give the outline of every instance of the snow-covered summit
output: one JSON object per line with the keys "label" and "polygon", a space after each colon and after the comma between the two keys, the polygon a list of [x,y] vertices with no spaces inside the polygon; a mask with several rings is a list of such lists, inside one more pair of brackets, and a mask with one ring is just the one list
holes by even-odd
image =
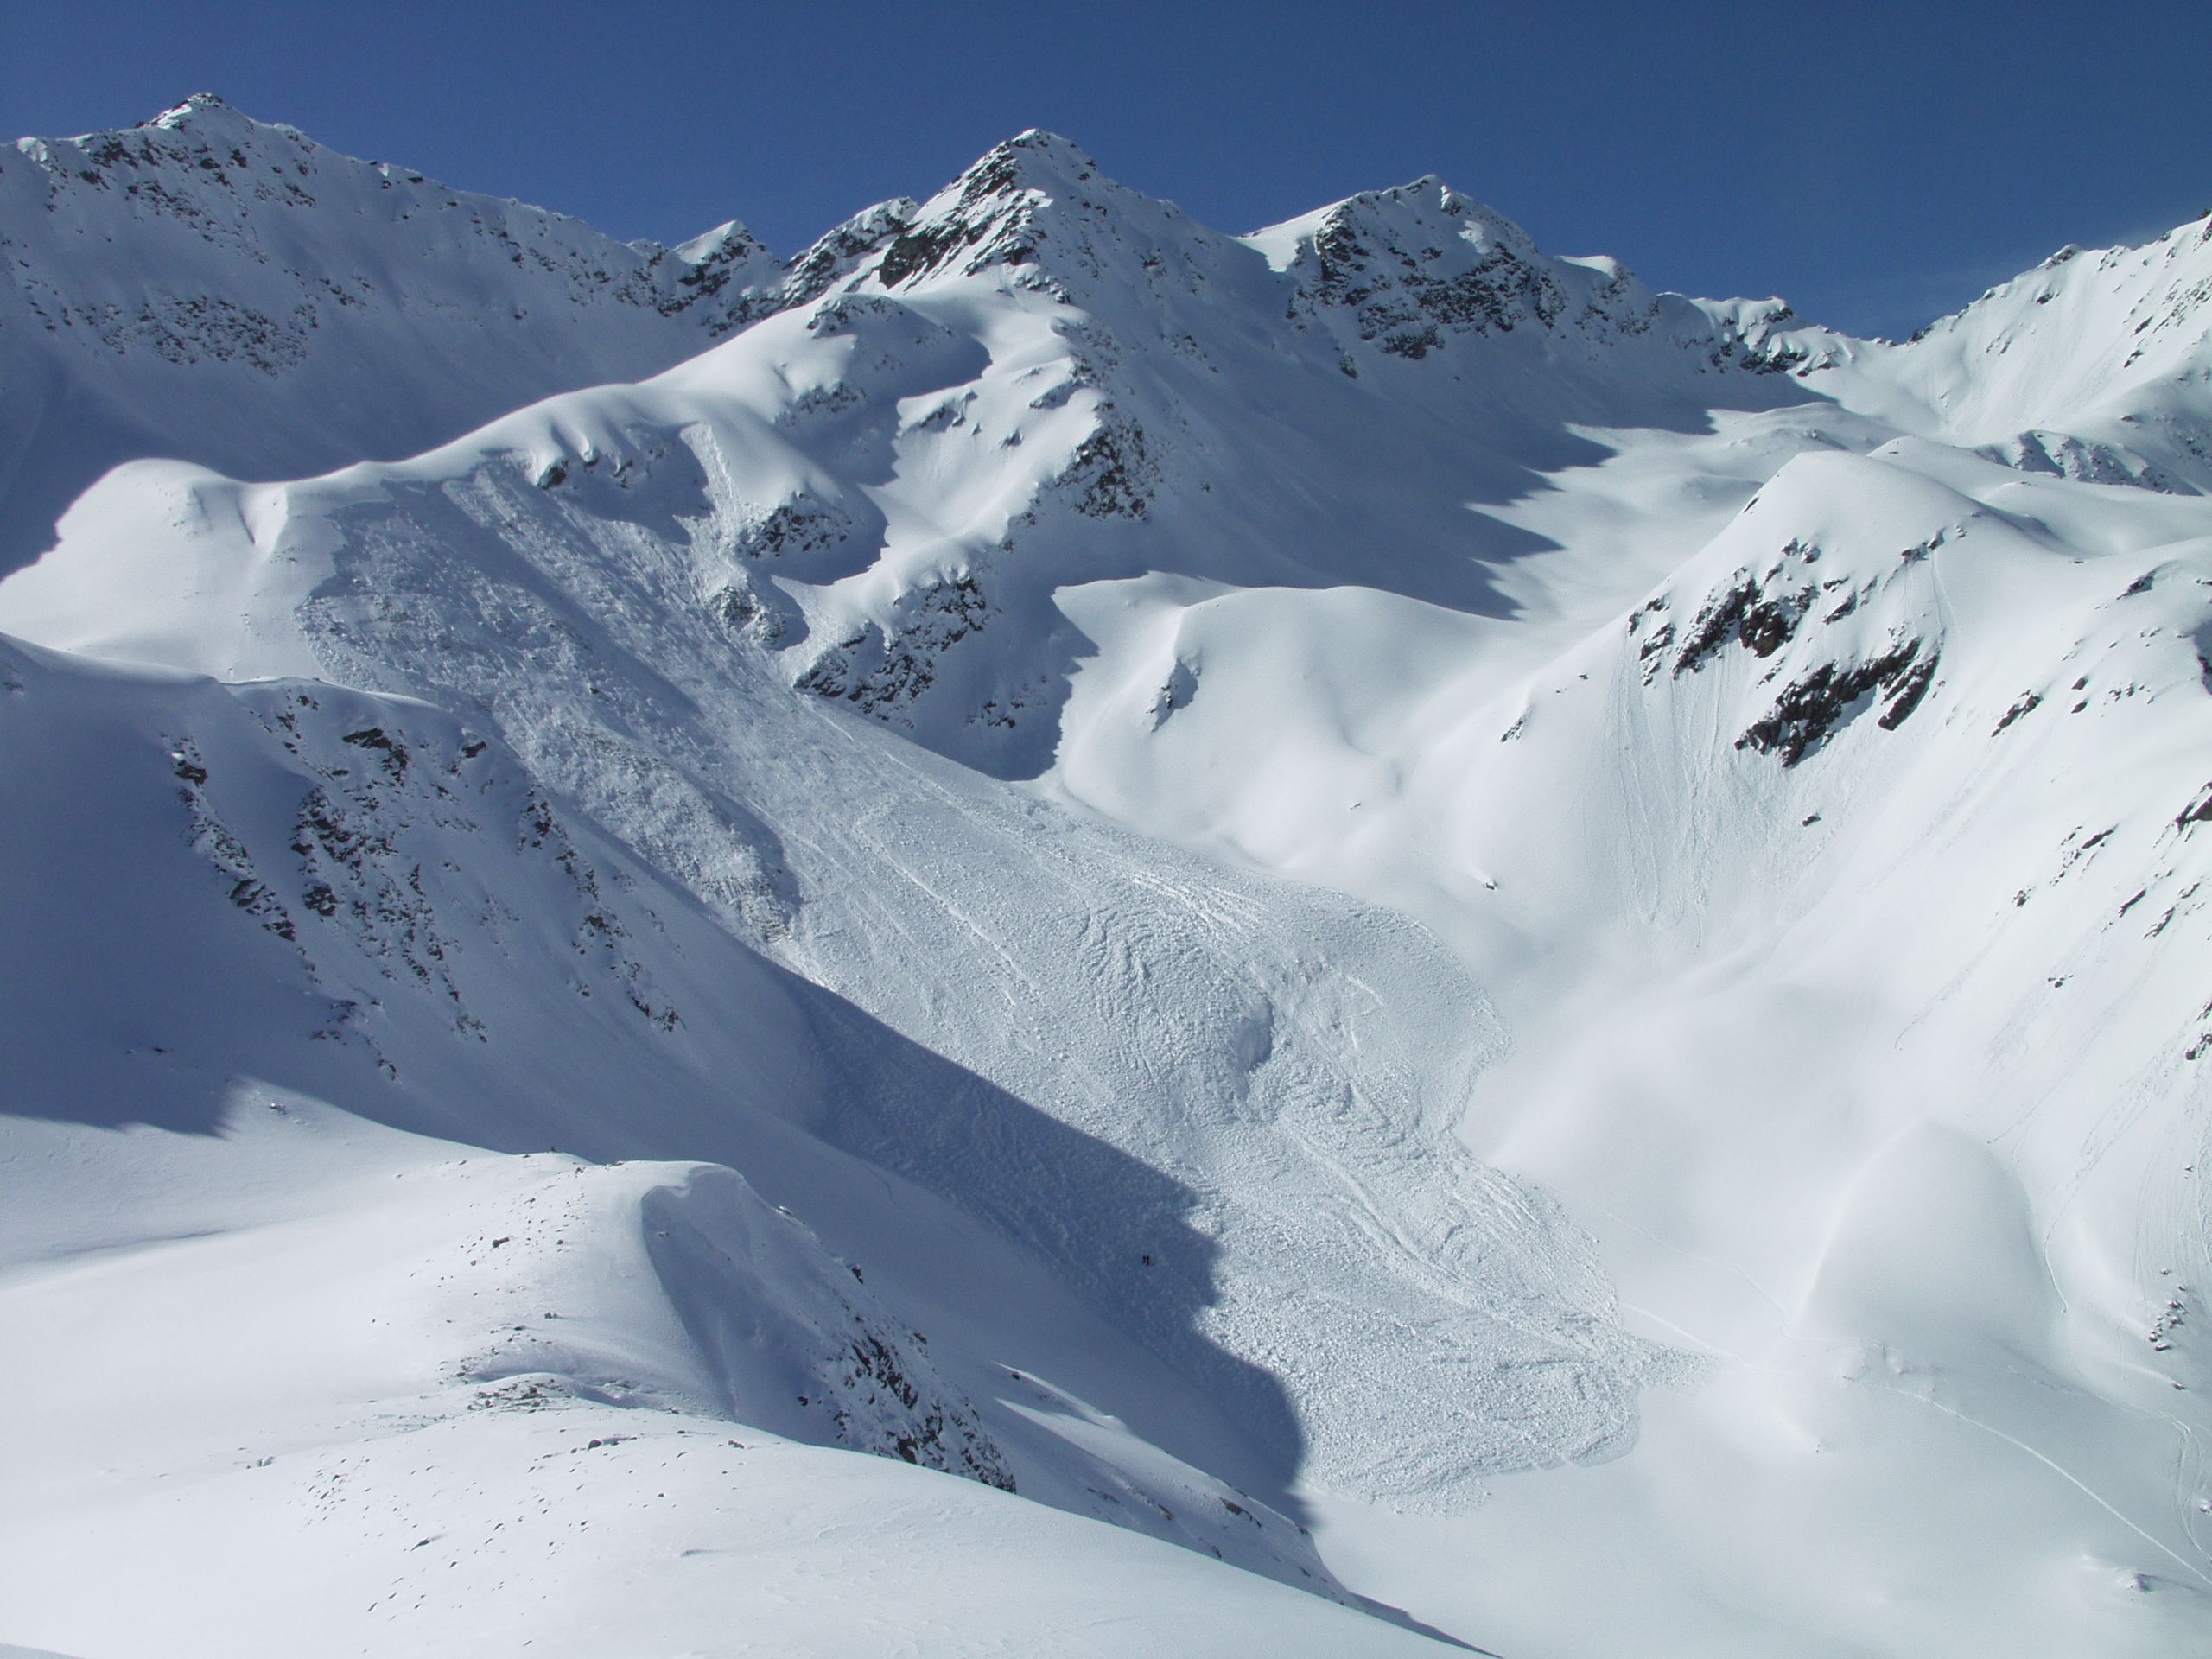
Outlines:
{"label": "snow-covered summit", "polygon": [[1112,309],[1116,291],[1158,270],[1163,259],[1207,262],[1210,251],[1226,247],[1228,239],[1190,219],[1173,206],[1115,181],[1081,148],[1057,134],[1033,129],[995,146],[917,208],[868,272],[885,292],[909,293],[927,283],[998,272],[1002,279],[1091,307]]}
{"label": "snow-covered summit", "polygon": [[1710,302],[1653,294],[1616,259],[1548,257],[1520,226],[1431,175],[1402,186],[1364,193],[1241,238],[1297,282],[1296,312],[1309,319],[1329,320],[1359,341],[1392,356],[1418,360],[1459,338],[1526,334],[1571,336],[1586,346],[1650,335],[1704,359],[1704,365],[1764,372],[1802,366],[1803,353],[1765,351],[1766,337],[1790,314],[1781,303]]}
{"label": "snow-covered summit", "polygon": [[297,130],[284,124],[261,124],[238,111],[213,92],[197,92],[140,125],[175,131],[192,131],[205,140],[251,138],[255,130],[265,124],[277,130]]}
{"label": "snow-covered summit", "polygon": [[1549,326],[1568,308],[1568,297],[1530,237],[1517,226],[1429,175],[1406,185],[1359,194],[1244,238],[1267,254],[1272,267],[1294,273],[1308,303],[1347,306],[1358,316],[1362,338],[1378,340],[1384,350],[1417,359],[1440,342],[1440,326],[1459,331],[1511,330],[1518,321]]}
{"label": "snow-covered summit", "polygon": [[1897,379],[1926,405],[1942,431],[2040,471],[2050,467],[2087,477],[2212,489],[2212,218],[2202,217],[2140,245],[2086,251],[2069,247],[1925,329],[1898,353]]}
{"label": "snow-covered summit", "polygon": [[[720,341],[730,351],[683,371],[701,387],[775,376],[757,410],[812,460],[748,476],[734,543],[772,550],[777,567],[726,584],[799,685],[861,707],[993,771],[1044,766],[1071,639],[1047,595],[1141,556],[1193,577],[1326,585],[1340,572],[1303,554],[1313,531],[1385,548],[1367,578],[1411,596],[1482,605],[1491,581],[1478,554],[1512,539],[1402,479],[1457,476],[1465,499],[1503,501],[1608,424],[1691,430],[1715,410],[1827,402],[1899,429],[1956,439],[2018,467],[2182,488],[2206,468],[2202,235],[2180,231],[2146,249],[2055,261],[1901,347],[1808,326],[1781,301],[1704,301],[1653,292],[1617,260],[1548,256],[1513,221],[1433,176],[1357,195],[1239,238],[1112,180],[1074,143],[1035,129],[995,147],[933,195],[872,207],[785,262],[734,219],[674,249],[619,245],[561,215],[449,190],[403,168],[348,160],[202,95],[130,132],[24,145],[0,178],[20,326],[0,335],[16,397],[0,420],[0,529],[18,563],[45,547],[61,508],[100,469],[138,454],[173,455],[241,477],[305,472],[429,444],[489,415],[576,385],[639,378]],[[861,430],[890,468],[851,474],[828,455]],[[1311,484],[1372,436],[1375,463],[1323,496]],[[550,478],[592,460],[532,445]],[[961,477],[949,509],[923,480]],[[1421,419],[1377,422],[1377,398]]]}
{"label": "snow-covered summit", "polygon": [[733,219],[677,246],[672,251],[677,265],[674,283],[678,292],[673,311],[698,307],[709,310],[707,327],[710,334],[726,333],[757,313],[760,290],[772,287],[781,275],[783,264],[741,222]]}
{"label": "snow-covered summit", "polygon": [[781,264],[736,224],[677,251],[628,247],[569,216],[443,185],[409,168],[343,156],[288,126],[264,124],[203,92],[140,126],[66,139],[24,139],[0,155],[0,251],[11,281],[0,289],[0,374],[10,391],[0,414],[0,569],[41,551],[62,507],[106,468],[143,454],[192,459],[242,476],[288,476],[419,449],[532,399],[580,385],[636,378],[680,360],[753,313],[755,290],[781,280]]}
{"label": "snow-covered summit", "polygon": [[[528,1629],[536,1651],[723,1650],[1421,1651],[1376,1594],[1467,1642],[1511,1653],[2161,1655],[2204,1646],[2209,1160],[2212,528],[2189,438],[2206,412],[2205,232],[2050,262],[1907,344],[1849,340],[1767,302],[1655,295],[1616,260],[1549,256],[1508,219],[1431,177],[1234,238],[1109,179],[1066,140],[1024,133],[927,198],[880,203],[780,262],[734,221],[669,251],[359,162],[198,99],[146,128],[0,153],[12,486],[0,523],[43,556],[0,582],[0,908],[21,972],[2,975],[1,1329],[48,1363],[7,1368],[0,1405],[42,1430],[0,1509],[29,1642],[76,1650],[475,1652]],[[160,1593],[99,1593],[118,1539]]]}

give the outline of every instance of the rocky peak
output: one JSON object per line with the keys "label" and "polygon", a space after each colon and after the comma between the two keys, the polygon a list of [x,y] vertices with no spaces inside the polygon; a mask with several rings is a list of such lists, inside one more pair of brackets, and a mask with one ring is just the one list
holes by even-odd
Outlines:
{"label": "rocky peak", "polygon": [[670,257],[669,296],[662,308],[671,312],[699,308],[711,337],[726,334],[775,308],[785,264],[740,221],[733,219],[677,247]]}
{"label": "rocky peak", "polygon": [[1127,203],[1154,204],[1106,178],[1089,156],[1064,137],[1033,129],[995,146],[916,211],[911,222],[887,246],[874,273],[885,289],[900,289],[922,277],[951,272],[970,276],[992,266],[1019,267],[1035,261],[1040,242],[1085,245],[1100,222],[1113,219],[1117,206]]}
{"label": "rocky peak", "polygon": [[1424,260],[1438,260],[1452,242],[1465,243],[1480,257],[1503,254],[1532,264],[1544,258],[1532,238],[1518,225],[1431,174],[1401,186],[1360,193],[1319,212],[1315,243],[1344,245],[1365,236],[1401,254],[1410,251]]}
{"label": "rocky peak", "polygon": [[[262,130],[265,125],[244,113],[212,92],[195,92],[179,105],[163,111],[142,124],[140,130],[155,129],[196,137],[205,142],[237,138]],[[270,130],[289,133],[291,129],[277,128]]]}
{"label": "rocky peak", "polygon": [[817,297],[879,254],[914,221],[918,205],[911,198],[900,197],[871,207],[829,232],[788,264],[784,294],[786,304],[804,304]]}
{"label": "rocky peak", "polygon": [[1294,308],[1310,315],[1348,313],[1357,338],[1392,355],[1417,359],[1439,348],[1452,335],[1552,327],[1573,310],[1574,288],[1593,288],[1607,280],[1593,271],[1564,280],[1563,263],[1547,258],[1518,226],[1431,175],[1393,188],[1362,193],[1313,213],[1243,238],[1296,281],[1300,295]]}
{"label": "rocky peak", "polygon": [[696,267],[713,264],[726,264],[768,254],[767,248],[742,222],[733,219],[677,246],[674,252]]}
{"label": "rocky peak", "polygon": [[1767,372],[1802,366],[1811,355],[1789,308],[1778,300],[1712,302],[1653,294],[1623,263],[1610,257],[1563,257],[1546,254],[1522,226],[1433,175],[1407,184],[1365,193],[1242,238],[1296,283],[1290,315],[1304,327],[1333,329],[1354,353],[1362,346],[1393,357],[1418,360],[1465,336],[1574,340],[1579,350],[1647,336],[1703,358],[1708,368]]}

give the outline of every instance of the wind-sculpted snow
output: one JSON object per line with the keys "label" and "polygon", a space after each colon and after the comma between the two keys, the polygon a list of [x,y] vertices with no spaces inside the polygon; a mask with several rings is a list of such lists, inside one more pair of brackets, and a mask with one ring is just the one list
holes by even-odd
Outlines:
{"label": "wind-sculpted snow", "polygon": [[0,371],[10,391],[0,432],[0,570],[23,565],[51,543],[54,518],[108,467],[146,455],[192,460],[242,477],[283,478],[423,449],[533,399],[579,385],[634,379],[663,369],[802,294],[811,297],[871,244],[867,215],[793,263],[790,270],[735,220],[673,250],[621,244],[564,215],[443,186],[408,168],[339,156],[290,127],[259,123],[202,94],[139,127],[62,140],[25,139],[0,156],[0,249],[10,281],[0,289]]}
{"label": "wind-sculpted snow", "polygon": [[[2200,500],[2022,474],[1957,450],[1908,440],[1854,455],[1758,419],[1688,445],[1707,477],[1785,439],[1785,463],[1702,504],[1705,545],[1656,554],[1667,574],[1602,621],[1521,625],[1556,646],[1514,663],[1508,631],[1289,595],[1179,596],[1164,584],[1129,584],[1126,622],[1102,589],[1077,611],[1109,641],[1094,686],[1078,686],[1061,772],[1079,792],[1156,834],[1200,836],[1444,918],[1516,1034],[1515,1053],[1476,1081],[1470,1143],[1593,1218],[1624,1295],[1708,1360],[1709,1434],[1750,1420],[1793,1426],[1768,1475],[1733,1475],[1712,1501],[1766,1516],[1767,1541],[1719,1529],[1792,1604],[1846,1611],[1836,1579],[1808,1565],[1843,1549],[1864,1580],[1904,1582],[1932,1553],[1961,1577],[2013,1584],[2050,1628],[2008,1641],[2152,1651],[2205,1617],[2199,1359],[2177,1360],[2206,1252],[2201,954],[2209,944],[2200,823],[2212,527]],[[1712,1459],[1652,1441],[1649,1419],[1624,1474],[1566,1516],[1539,1499],[1451,1535],[1460,1548],[1502,1550],[1562,1588],[1543,1555],[1512,1543],[1521,1525],[1607,1529],[1618,1505],[1661,1529]],[[1524,579],[1532,602],[1585,592],[1619,493],[1643,501],[1685,461],[1647,440],[1526,512],[1565,543]],[[1887,1548],[1796,1490],[1819,1471],[1900,1503],[1939,1465],[1961,1491],[2010,1492],[2002,1545],[1955,1542],[1976,1503],[1901,1529]],[[1604,1640],[1609,1620],[1562,1621],[1549,1595],[1491,1636]],[[1927,1640],[1971,1645],[1989,1602],[1929,1603]],[[1143,664],[1166,635],[1190,677],[1164,721]],[[1260,697],[1299,739],[1287,756],[1235,745]],[[1673,1547],[1640,1605],[1669,1605],[1663,1577],[1690,1569]],[[2129,1606],[2117,1560],[2165,1600]],[[2014,1565],[2068,1551],[2064,1576]]]}
{"label": "wind-sculpted snow", "polygon": [[[73,659],[9,646],[0,735],[10,779],[50,810],[9,833],[3,897],[17,948],[56,969],[10,982],[3,1012],[15,1073],[10,1179],[35,1164],[49,1173],[10,1216],[4,1250],[13,1262],[221,1236],[250,1264],[257,1230],[309,1217],[383,1238],[389,1312],[435,1337],[418,1370],[340,1392],[376,1409],[301,1429],[325,1452],[464,1413],[646,1408],[940,1469],[1150,1534],[1344,1600],[1295,1523],[1271,1501],[1135,1439],[1085,1397],[1101,1386],[1156,1413],[1186,1452],[1279,1486],[1282,1447],[1253,1446],[1281,1399],[1165,1306],[1134,1325],[1201,1384],[1243,1402],[1236,1427],[1140,1348],[1059,1335],[1081,1306],[1009,1230],[986,1232],[925,1189],[961,1196],[973,1145],[1013,1147],[1047,1193],[1004,1192],[997,1207],[1034,1216],[1055,1196],[1062,1256],[1091,1249],[1077,1206],[1150,1216],[1146,1242],[1203,1297],[1217,1249],[1189,1226],[1192,1199],[1171,1180],[1055,1122],[753,956],[659,878],[571,820],[504,748],[424,704],[288,680],[236,688],[89,671]],[[444,1307],[422,1306],[391,1239],[455,1224],[441,1200],[393,1218],[346,1189],[365,1163],[469,1174],[469,1243],[435,1257]],[[303,1388],[314,1414],[333,1408],[264,1336],[232,1336],[194,1361],[245,1421]],[[726,1167],[620,1163],[677,1147],[729,1164],[831,1217],[836,1257]],[[205,1451],[174,1402],[149,1395],[140,1409],[178,1431],[145,1450],[149,1471]],[[95,1154],[124,1124],[150,1125],[148,1156],[111,1167]],[[978,1329],[963,1293],[980,1279],[1010,1299]],[[148,1258],[159,1285],[195,1272],[190,1255]],[[271,1334],[305,1311],[279,1299],[264,1308]],[[86,1308],[116,1307],[94,1287],[67,1292]],[[395,1125],[360,1140],[345,1123]],[[837,1143],[887,1154],[855,1162]]]}
{"label": "wind-sculpted snow", "polygon": [[[1451,1135],[1470,1077],[1498,1041],[1481,995],[1420,931],[1319,895],[1227,877],[910,755],[789,699],[767,660],[697,599],[696,549],[659,486],[698,481],[679,445],[614,474],[602,446],[588,495],[542,487],[504,455],[454,478],[360,480],[286,507],[288,533],[334,550],[310,597],[265,622],[296,634],[331,678],[479,711],[558,798],[574,801],[788,963],[1102,1147],[1116,1147],[1169,1178],[1147,1203],[1003,1114],[970,1122],[949,1101],[888,1117],[862,1103],[897,1097],[895,1077],[818,1113],[814,1131],[987,1218],[1037,1252],[1128,1333],[1229,1401],[1279,1480],[1300,1464],[1332,1487],[1433,1498],[1473,1471],[1599,1456],[1629,1437],[1634,1391],[1656,1355],[1626,1336],[1580,1234],[1541,1197],[1476,1166]],[[577,945],[650,1027],[701,1019],[634,959],[639,925],[594,908],[575,922]],[[982,947],[985,959],[948,998],[932,965]],[[1385,1427],[1418,1409],[1449,1427],[1413,1446]],[[368,832],[340,827],[329,837],[351,849]]]}
{"label": "wind-sculpted snow", "polygon": [[[799,548],[840,556],[777,574],[808,583],[809,642],[772,582],[736,608],[785,629],[794,677],[999,772],[1033,772],[1048,762],[1058,685],[1078,642],[1057,623],[1047,595],[1072,560],[1109,575],[1162,559],[1198,573],[1291,575],[1317,508],[1330,520],[1319,537],[1429,550],[1496,537],[1442,506],[1452,485],[1500,497],[1520,485],[1524,462],[1576,453],[1563,426],[1531,454],[1529,423],[1437,408],[1451,424],[1408,456],[1394,431],[1362,496],[1315,495],[1341,429],[1374,427],[1371,395],[1335,384],[1344,367],[1387,375],[1390,352],[1322,329],[1303,270],[1271,270],[1278,232],[1237,243],[1107,179],[1071,144],[1037,133],[1003,144],[936,198],[873,208],[782,267],[735,225],[664,254],[616,246],[558,217],[446,190],[402,169],[353,162],[202,99],[134,132],[34,147],[0,175],[46,200],[7,209],[22,300],[54,327],[22,330],[20,385],[67,380],[74,412],[22,399],[9,524],[24,527],[17,563],[45,544],[47,519],[106,465],[147,453],[195,460],[238,477],[282,475],[418,447],[537,395],[595,379],[632,379],[761,316],[795,308],[829,349],[801,354],[779,421],[853,518],[809,524]],[[1581,296],[1541,349],[1489,367],[1490,404],[1513,402],[1531,377],[1572,379],[1625,349],[1643,363],[1652,420],[1694,420],[1708,395],[1663,385],[1668,375],[1743,381],[1713,397],[1769,398],[1760,378],[1733,372],[1742,325],[1681,301],[1655,299],[1624,274],[1543,258],[1516,232],[1499,245],[1524,287]],[[67,289],[72,305],[154,315],[176,301],[235,334],[238,305],[273,319],[262,344],[137,357],[119,335],[110,352],[39,295]],[[1465,244],[1498,219],[1437,185],[1344,205],[1386,244]],[[1392,579],[1427,597],[1477,599],[1479,575],[1432,553]],[[773,493],[756,502],[761,553],[782,552],[817,503]],[[97,227],[147,251],[76,274],[73,241]],[[1303,443],[1255,444],[1297,405],[1311,409]],[[997,615],[1011,618],[987,667],[967,641]],[[1435,475],[1437,487],[1408,490],[1391,474],[1410,463]],[[1145,528],[1144,541],[1091,536],[1090,521]],[[1034,302],[1010,314],[989,297],[1004,283]],[[1455,264],[1421,292],[1481,281]],[[950,503],[938,498],[949,469],[972,480]],[[1479,321],[1454,301],[1446,320],[1454,330]],[[1487,484],[1467,458],[1495,452]],[[1215,479],[1250,480],[1217,499]]]}
{"label": "wind-sculpted snow", "polygon": [[2139,246],[2092,250],[2069,247],[1901,343],[1847,340],[1818,329],[1782,327],[1778,346],[1815,357],[1811,384],[1845,404],[1875,414],[1900,429],[1972,448],[2023,470],[2192,495],[2212,488],[2212,428],[2204,359],[2212,345],[2212,219],[2201,218]]}
{"label": "wind-sculpted snow", "polygon": [[[886,202],[779,263],[733,224],[563,299],[582,350],[628,350],[626,318],[709,349],[527,405],[416,457],[265,485],[148,450],[70,502],[51,553],[3,582],[0,760],[26,810],[0,826],[0,899],[21,961],[0,1004],[20,1083],[6,1147],[38,1201],[0,1208],[7,1318],[79,1367],[10,1385],[63,1424],[6,1536],[43,1563],[79,1537],[235,1530],[362,1608],[364,1645],[416,1651],[525,1594],[578,1610],[560,1639],[601,1651],[613,1516],[653,1541],[652,1630],[677,1646],[741,1603],[702,1563],[748,1548],[805,1643],[1117,1651],[1382,1650],[1418,1639],[1358,1591],[1510,1653],[2172,1653],[2212,1628],[2203,1468],[2212,943],[2212,533],[2201,226],[2138,249],[2062,256],[1904,344],[1848,340],[1764,302],[1655,296],[1612,260],[1550,257],[1506,219],[1430,178],[1236,238],[1113,181],[1065,139],[1027,133],[924,200]],[[165,236],[255,195],[197,270],[206,306],[111,354],[276,418],[323,347],[242,321],[279,217],[276,183],[207,148],[306,144],[199,102],[131,141]],[[909,1573],[920,1510],[956,1539],[1139,1620],[1133,1635],[1034,1635],[1033,1601],[819,1609],[826,1547],[773,1557],[759,1540],[833,1531],[874,1575]],[[23,1636],[87,1651],[133,1629],[55,1569]],[[331,158],[314,164],[402,209],[370,243],[409,250],[437,188]],[[1231,1632],[1209,1557],[1318,1595]],[[149,1319],[183,1357],[173,1383],[88,1384]],[[582,227],[506,204],[500,224],[587,259]],[[252,1627],[272,1652],[315,1617],[302,1592]],[[504,245],[478,206],[437,271]],[[95,1449],[136,1484],[117,1497],[72,1473]]]}
{"label": "wind-sculpted snow", "polygon": [[[2101,464],[2156,487],[2172,487],[2177,478],[2201,488],[2212,482],[2212,434],[2205,425],[2205,355],[2212,340],[2212,219],[2202,219],[2139,247],[2091,251],[2069,248],[1921,333],[1908,350],[1905,374],[1961,439],[2031,445],[2025,464],[2037,471],[2036,451],[2050,454],[2056,470],[2102,481],[2094,461],[2068,464],[2069,438],[2107,457]],[[2044,433],[2031,429],[2055,429],[2056,448]]]}
{"label": "wind-sculpted snow", "polygon": [[[1514,532],[1465,500],[1506,500],[1543,466],[1595,454],[1570,423],[1630,393],[1643,419],[1695,426],[1712,399],[1764,405],[1780,395],[1736,320],[1528,250],[1544,285],[1579,296],[1571,328],[1532,327],[1527,349],[1498,335],[1478,372],[1428,365],[1340,333],[1332,302],[1310,289],[1295,230],[1236,241],[1114,183],[1065,141],[1033,133],[998,148],[944,193],[901,213],[899,233],[837,287],[664,378],[665,386],[724,406],[735,387],[794,452],[772,476],[740,477],[730,456],[759,446],[723,443],[708,510],[743,522],[720,533],[744,559],[728,584],[727,613],[759,641],[782,648],[795,684],[858,708],[960,760],[1000,774],[1029,775],[1047,765],[1071,662],[1086,649],[1051,598],[1068,583],[1154,569],[1220,581],[1326,586],[1340,579],[1338,550],[1361,550],[1370,581],[1427,599],[1478,608],[1497,602],[1476,554],[1516,551]],[[1423,185],[1376,200],[1368,216],[1404,240],[1490,222],[1465,198]],[[1401,398],[1428,418],[1382,413]]]}

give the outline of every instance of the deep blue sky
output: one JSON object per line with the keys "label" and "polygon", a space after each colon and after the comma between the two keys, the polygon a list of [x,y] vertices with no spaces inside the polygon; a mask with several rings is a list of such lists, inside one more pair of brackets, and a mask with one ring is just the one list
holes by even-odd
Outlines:
{"label": "deep blue sky", "polygon": [[1084,144],[1114,175],[1233,232],[1293,215],[1356,190],[1434,172],[1522,222],[1554,252],[1618,254],[1654,284],[1709,295],[1782,293],[1813,318],[1864,331],[1904,332],[2070,241],[2094,245],[2155,234],[2212,203],[2212,3],[1643,4],[416,4],[114,0],[98,8],[11,5],[0,54],[0,130],[65,134],[137,122],[200,89],[347,150],[575,213],[618,235],[677,240],[734,214],[785,252],[874,200],[931,190],[995,141],[1031,124],[1053,128]]}

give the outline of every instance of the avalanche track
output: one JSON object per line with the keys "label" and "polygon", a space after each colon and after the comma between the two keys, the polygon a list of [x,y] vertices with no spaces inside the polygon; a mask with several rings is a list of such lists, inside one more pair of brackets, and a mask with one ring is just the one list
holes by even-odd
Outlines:
{"label": "avalanche track", "polygon": [[1281,1652],[2165,1653],[2212,1630],[2204,1388],[2212,823],[2212,227],[2048,264],[1901,346],[1809,327],[1779,303],[1655,296],[1613,261],[1548,257],[1509,221],[1431,178],[1233,238],[1116,184],[1063,139],[1024,134],[925,200],[884,203],[783,262],[732,226],[671,252],[340,156],[202,98],[130,134],[23,143],[0,164],[0,220],[18,271],[3,365],[58,393],[1,422],[0,746],[0,903],[10,939],[0,1300],[21,1446],[0,1503],[8,1638],[74,1654],[297,1651],[305,1631],[367,1652],[533,1650]]}

